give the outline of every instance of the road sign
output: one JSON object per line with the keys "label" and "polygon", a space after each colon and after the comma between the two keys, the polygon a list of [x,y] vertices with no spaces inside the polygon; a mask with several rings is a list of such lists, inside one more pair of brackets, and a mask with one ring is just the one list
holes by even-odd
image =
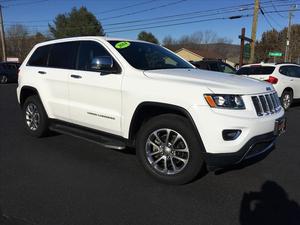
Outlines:
{"label": "road sign", "polygon": [[282,52],[274,51],[273,52],[269,52],[268,55],[271,56],[275,57],[279,57],[283,56],[283,53]]}
{"label": "road sign", "polygon": [[244,45],[244,57],[246,60],[250,59],[250,53],[251,49],[250,48],[250,44],[248,43]]}

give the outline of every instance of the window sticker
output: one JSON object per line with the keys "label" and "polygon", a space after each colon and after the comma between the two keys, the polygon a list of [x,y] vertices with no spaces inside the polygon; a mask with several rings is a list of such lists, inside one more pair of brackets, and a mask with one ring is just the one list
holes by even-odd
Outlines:
{"label": "window sticker", "polygon": [[115,44],[115,48],[119,49],[123,49],[129,47],[130,46],[130,42],[124,41],[120,42],[119,42]]}

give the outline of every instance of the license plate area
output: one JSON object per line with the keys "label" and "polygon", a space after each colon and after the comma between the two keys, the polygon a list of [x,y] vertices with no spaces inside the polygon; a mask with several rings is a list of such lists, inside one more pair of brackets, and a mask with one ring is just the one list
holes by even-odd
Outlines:
{"label": "license plate area", "polygon": [[274,135],[280,136],[281,135],[286,132],[287,121],[286,117],[282,117],[284,118],[277,119],[275,122]]}

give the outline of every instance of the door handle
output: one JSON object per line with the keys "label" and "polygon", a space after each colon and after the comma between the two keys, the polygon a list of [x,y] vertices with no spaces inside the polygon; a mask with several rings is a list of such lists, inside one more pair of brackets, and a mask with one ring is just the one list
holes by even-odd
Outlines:
{"label": "door handle", "polygon": [[76,79],[80,79],[83,78],[79,75],[73,75],[72,73],[71,77]]}
{"label": "door handle", "polygon": [[46,74],[46,72],[44,71],[38,71],[39,74]]}

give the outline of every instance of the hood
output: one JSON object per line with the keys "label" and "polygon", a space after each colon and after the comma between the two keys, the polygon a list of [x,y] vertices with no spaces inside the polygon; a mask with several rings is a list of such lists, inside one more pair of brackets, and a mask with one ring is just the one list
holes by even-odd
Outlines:
{"label": "hood", "polygon": [[148,77],[154,79],[158,79],[162,80],[182,82],[201,85],[209,89],[214,93],[219,94],[255,94],[267,92],[274,90],[273,86],[269,83],[250,78],[244,77],[243,76],[217,72],[198,69],[164,69],[160,70],[148,70],[143,73]]}

